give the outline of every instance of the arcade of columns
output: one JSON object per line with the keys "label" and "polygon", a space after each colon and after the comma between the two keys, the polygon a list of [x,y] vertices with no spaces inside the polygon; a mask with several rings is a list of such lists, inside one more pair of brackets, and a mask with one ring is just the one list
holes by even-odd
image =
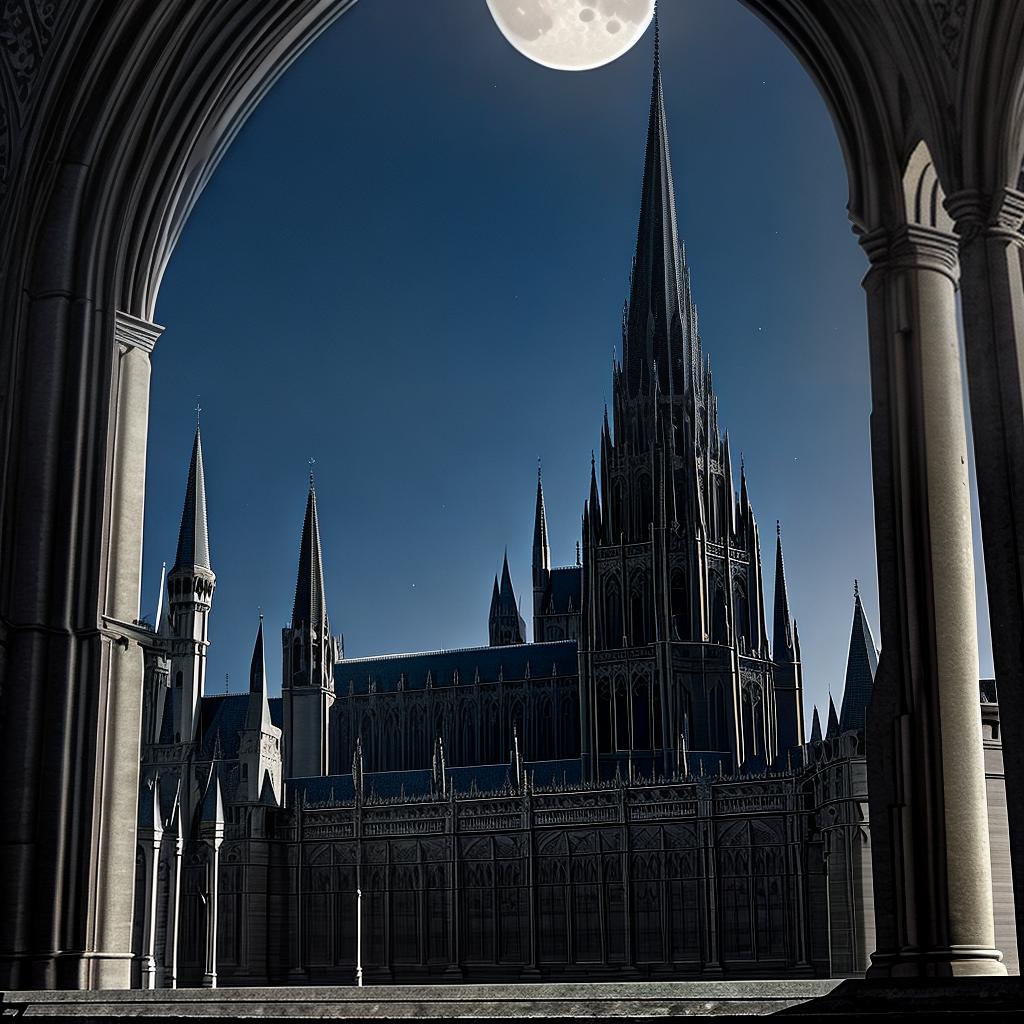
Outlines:
{"label": "arcade of columns", "polygon": [[[142,655],[137,628],[151,351],[162,330],[151,321],[162,273],[188,213],[234,135],[273,82],[353,0],[120,0],[14,0],[3,12],[10,31],[0,32],[0,454],[0,916],[0,987],[125,987],[129,982]],[[883,649],[868,728],[878,974],[997,974],[1004,971],[994,948],[981,732],[967,445],[956,302],[960,290],[1013,850],[1018,933],[1024,934],[1024,196],[1024,4],[987,0],[741,0],[775,31],[803,63],[830,109],[847,162],[850,216],[870,264],[866,279],[872,391],[871,438]]]}

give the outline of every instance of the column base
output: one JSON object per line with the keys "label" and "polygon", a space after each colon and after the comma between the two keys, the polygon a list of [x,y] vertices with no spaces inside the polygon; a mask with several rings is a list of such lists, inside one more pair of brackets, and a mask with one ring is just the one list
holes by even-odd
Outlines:
{"label": "column base", "polygon": [[895,953],[872,953],[871,964],[866,973],[866,978],[1006,976],[1007,972],[1000,950],[990,948],[967,946],[949,946],[925,950],[908,948]]}
{"label": "column base", "polygon": [[201,983],[201,988],[208,988],[213,989],[217,988],[217,973],[205,973]]}

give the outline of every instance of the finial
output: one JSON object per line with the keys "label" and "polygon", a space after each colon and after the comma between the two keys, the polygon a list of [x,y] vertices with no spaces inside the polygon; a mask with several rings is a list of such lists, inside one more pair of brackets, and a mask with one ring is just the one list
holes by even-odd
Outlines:
{"label": "finial", "polygon": [[595,452],[592,448],[591,458],[592,470],[594,470],[596,466]]}
{"label": "finial", "polygon": [[309,478],[310,486],[313,487],[314,485],[314,470],[313,468],[317,460],[313,457],[308,458],[309,472]]}
{"label": "finial", "polygon": [[264,618],[264,615],[262,611],[262,606],[258,604],[258,613],[260,622],[262,623]]}
{"label": "finial", "polygon": [[196,418],[196,422],[197,430],[200,426],[202,408],[200,402],[200,396],[196,396],[197,403],[195,407]]}
{"label": "finial", "polygon": [[854,594],[855,600],[859,599],[859,582],[855,577],[854,582]]}
{"label": "finial", "polygon": [[581,565],[580,547],[580,543],[577,539],[576,544],[576,565],[579,566]]}
{"label": "finial", "polygon": [[537,468],[538,482],[541,482],[542,470],[541,458],[539,455],[537,458]]}
{"label": "finial", "polygon": [[777,537],[780,538],[781,536],[781,529],[780,520],[777,519],[776,523],[777,533]]}
{"label": "finial", "polygon": [[229,674],[225,673],[224,688],[224,692],[226,696],[229,692]]}
{"label": "finial", "polygon": [[654,60],[656,68],[660,67],[660,31],[657,0],[655,0],[653,18],[655,31],[654,38]]}

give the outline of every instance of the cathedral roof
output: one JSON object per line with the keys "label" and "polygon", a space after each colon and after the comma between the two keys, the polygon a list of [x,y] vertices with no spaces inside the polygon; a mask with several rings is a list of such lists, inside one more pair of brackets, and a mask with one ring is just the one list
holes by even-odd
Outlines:
{"label": "cathedral roof", "polygon": [[870,627],[860,598],[859,589],[855,584],[853,619],[839,725],[841,731],[863,729],[878,662],[878,657]]}
{"label": "cathedral roof", "polygon": [[401,690],[424,690],[429,685],[435,688],[524,679],[528,677],[545,679],[553,676],[572,677],[578,674],[577,645],[575,640],[542,643],[470,648],[347,659],[336,664],[333,672],[338,696],[346,696],[351,682],[354,693],[367,693],[372,682],[377,692],[395,692]]}
{"label": "cathedral roof", "polygon": [[[215,746],[219,743],[221,755],[225,760],[237,759],[241,732],[245,729],[250,697],[248,693],[233,693],[228,695],[205,696],[201,699],[200,716],[199,751],[201,756],[212,756]],[[280,728],[283,724],[283,709],[281,697],[267,700],[271,724]],[[172,689],[167,696],[179,692]]]}
{"label": "cathedral roof", "polygon": [[204,470],[200,430],[197,424],[190,464],[175,561],[172,571],[180,569],[190,570],[194,567],[212,570],[209,546]]}

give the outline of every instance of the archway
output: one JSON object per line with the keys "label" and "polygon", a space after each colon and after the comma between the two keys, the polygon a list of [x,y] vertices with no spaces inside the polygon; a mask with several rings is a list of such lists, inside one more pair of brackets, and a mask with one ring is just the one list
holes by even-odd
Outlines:
{"label": "archway", "polygon": [[[0,851],[0,986],[118,987],[127,983],[132,909],[133,821],[137,787],[140,652],[137,619],[150,352],[161,330],[151,320],[163,269],[191,206],[251,109],[309,43],[350,6],[350,0],[228,0],[215,6],[130,0],[113,13],[99,0],[33,9],[10,94],[12,114],[0,138],[3,242],[2,369],[14,385],[3,398],[3,482],[0,632],[0,774],[9,781],[0,798],[7,829]],[[875,404],[872,433],[883,647],[874,729],[883,765],[897,700],[909,700],[912,741],[906,763],[919,771],[901,798],[908,827],[929,860],[899,867],[885,824],[893,798],[878,777],[873,787],[876,888],[897,910],[879,929],[880,970],[913,973],[995,973],[986,849],[965,810],[973,798],[962,757],[980,758],[980,741],[959,711],[976,698],[973,603],[943,558],[971,547],[962,519],[966,469],[958,358],[948,345],[958,240],[936,226],[908,223],[902,192],[906,157],[924,137],[956,220],[978,319],[967,340],[975,404],[1000,386],[984,370],[994,353],[1023,366],[1020,317],[1008,316],[1022,286],[992,256],[1018,253],[1022,198],[1015,188],[1022,155],[1024,14],[1016,5],[982,5],[957,15],[949,5],[826,6],[807,0],[745,0],[796,53],[820,88],[835,121],[850,173],[850,213],[873,266],[867,281]],[[975,420],[983,492],[982,506],[994,569],[998,536],[1024,551],[1024,507],[1018,497],[1024,418],[1009,393],[996,411]],[[993,620],[1024,622],[1018,558],[1004,574],[990,571]],[[996,660],[1013,679],[1024,678],[1024,654],[1006,649]],[[1004,734],[1022,748],[1020,702],[1006,718]],[[894,350],[904,344],[917,358],[902,363]],[[948,650],[950,635],[966,638],[958,651]],[[917,890],[931,899],[895,898]]]}

